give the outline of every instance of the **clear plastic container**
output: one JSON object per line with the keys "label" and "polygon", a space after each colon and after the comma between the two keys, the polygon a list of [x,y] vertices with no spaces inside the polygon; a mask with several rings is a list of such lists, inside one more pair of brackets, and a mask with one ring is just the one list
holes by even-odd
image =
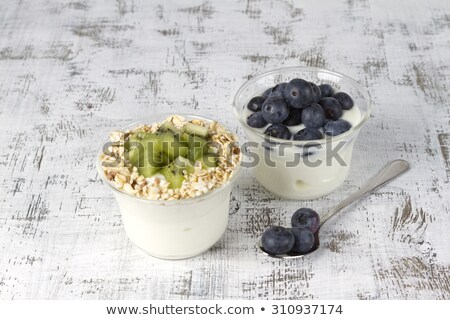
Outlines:
{"label": "clear plastic container", "polygon": [[[256,179],[269,191],[283,198],[305,200],[321,197],[337,189],[344,181],[348,175],[351,163],[354,144],[362,127],[369,117],[371,110],[371,103],[369,93],[354,80],[342,74],[328,70],[308,67],[288,67],[267,72],[257,76],[244,83],[235,95],[233,105],[235,115],[243,127],[248,140],[241,148],[246,155],[245,166],[253,167]],[[272,138],[268,142],[268,136],[264,135],[263,130],[253,128],[247,125],[246,120],[249,113],[246,107],[249,100],[253,97],[262,93],[267,89],[281,82],[287,82],[295,78],[301,78],[319,84],[326,83],[332,85],[335,90],[348,93],[354,101],[355,105],[353,113],[359,112],[358,119],[350,130],[336,137],[330,137],[325,135],[324,139],[307,142]]]}
{"label": "clear plastic container", "polygon": [[[100,156],[103,151],[103,146],[97,161],[97,166],[100,177],[113,192],[119,206],[126,234],[133,243],[147,253],[155,257],[165,259],[182,259],[192,257],[204,252],[214,245],[221,237],[225,231],[228,223],[230,194],[234,183],[240,172],[239,166],[228,181],[220,187],[200,196],[188,199],[174,200],[152,200],[136,197],[116,188],[114,184],[106,179],[103,172]],[[165,120],[170,115],[159,115],[141,122],[135,123],[123,129],[125,131],[136,127],[141,124],[149,124]],[[181,114],[188,119],[197,119],[212,121],[206,118]]]}

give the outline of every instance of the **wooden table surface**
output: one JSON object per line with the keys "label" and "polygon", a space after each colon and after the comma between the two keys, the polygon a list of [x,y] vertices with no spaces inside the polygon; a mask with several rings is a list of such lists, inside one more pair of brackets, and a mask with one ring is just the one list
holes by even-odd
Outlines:
{"label": "wooden table surface", "polygon": [[[285,1],[267,0],[201,1],[147,1],[143,0],[91,1],[14,1],[0,0],[0,263],[0,299],[221,299],[238,298],[261,299],[450,299],[450,215],[449,210],[450,146],[450,2],[409,0]],[[232,193],[229,227],[215,248],[200,256],[183,261],[163,261],[148,256],[131,244],[124,232],[119,211],[112,194],[101,181],[95,170],[94,160],[101,140],[111,131],[140,118],[160,112],[187,112],[217,117],[244,137],[232,112],[230,102],[237,89],[246,79],[266,70],[295,65],[326,67],[351,76],[369,89],[374,103],[373,114],[357,140],[350,176],[343,186],[328,196],[312,201],[286,201],[271,195],[256,182],[250,169],[244,171]],[[262,231],[272,224],[286,224],[294,210],[301,206],[314,207],[321,213],[354,191],[386,162],[395,158],[407,159],[412,165],[412,171],[348,209],[323,231],[321,251],[303,259],[288,261],[269,259],[258,252],[254,244]]]}

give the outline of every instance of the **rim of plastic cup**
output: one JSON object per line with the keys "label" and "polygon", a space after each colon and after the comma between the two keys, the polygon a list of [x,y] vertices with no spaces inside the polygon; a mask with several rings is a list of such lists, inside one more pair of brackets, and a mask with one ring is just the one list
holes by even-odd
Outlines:
{"label": "rim of plastic cup", "polygon": [[[372,110],[372,104],[369,92],[355,80],[348,76],[334,71],[321,68],[297,66],[274,69],[260,74],[247,81],[239,88],[234,97],[233,102],[233,107],[235,115],[242,126],[247,130],[249,130],[261,138],[262,141],[267,140],[287,145],[291,144],[296,146],[313,145],[323,145],[328,143],[346,139],[356,134],[360,128],[364,125],[369,118]],[[323,73],[342,79],[357,90],[364,98],[367,108],[365,111],[364,115],[356,126],[352,126],[348,131],[337,136],[330,136],[331,140],[325,136],[323,139],[313,140],[289,140],[273,137],[269,137],[255,128],[249,126],[241,116],[242,108],[242,104],[238,106],[238,101],[243,91],[250,85],[266,77],[278,74],[281,74],[294,71],[301,73],[302,72]]]}
{"label": "rim of plastic cup", "polygon": [[[137,201],[142,201],[158,205],[184,205],[204,200],[224,190],[228,186],[232,185],[235,180],[237,179],[241,171],[240,161],[230,178],[223,184],[219,187],[199,196],[186,199],[166,200],[161,199],[159,200],[148,199],[139,197],[129,194],[124,191],[117,188],[111,181],[107,180],[104,174],[103,169],[101,164],[102,160],[100,158],[103,153],[103,146],[110,141],[106,140],[102,144],[98,153],[96,163],[97,171],[101,178],[112,190],[112,191],[130,198]],[[165,118],[176,115],[182,116],[188,119],[195,119],[204,120],[210,122],[214,121],[220,124],[230,132],[221,122],[208,118],[191,114],[175,113],[177,114],[169,113],[164,113],[160,114],[157,114],[153,117],[134,122],[118,130],[124,131],[132,129],[143,124],[149,124],[158,122],[150,119]]]}

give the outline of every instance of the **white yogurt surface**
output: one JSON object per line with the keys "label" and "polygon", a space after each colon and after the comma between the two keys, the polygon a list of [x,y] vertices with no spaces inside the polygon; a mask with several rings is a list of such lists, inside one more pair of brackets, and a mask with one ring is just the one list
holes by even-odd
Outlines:
{"label": "white yogurt surface", "polygon": [[146,178],[147,183],[150,185],[154,182],[156,178],[158,178],[162,181],[167,181],[166,177],[162,174],[161,173],[157,173],[148,178]]}
{"label": "white yogurt surface", "polygon": [[[349,170],[353,148],[356,135],[343,141],[335,139],[328,143],[328,148],[324,145],[320,148],[312,147],[308,149],[308,153],[313,153],[304,157],[306,151],[297,146],[289,146],[281,155],[278,146],[269,151],[261,146],[256,149],[256,152],[261,159],[254,169],[255,176],[260,183],[268,190],[277,195],[284,198],[305,200],[312,199],[323,196],[331,192],[340,186],[347,177]],[[340,118],[349,122],[354,128],[361,120],[361,112],[358,106],[355,105],[352,109],[343,111],[343,116]],[[264,142],[253,130],[263,133],[270,124],[263,128],[255,129],[244,128],[250,141]],[[289,127],[292,135],[305,128],[303,124]],[[337,154],[343,161],[339,162],[336,157],[332,157],[333,153],[332,148],[336,148],[342,145]],[[242,115],[245,119],[253,112],[245,108]]]}

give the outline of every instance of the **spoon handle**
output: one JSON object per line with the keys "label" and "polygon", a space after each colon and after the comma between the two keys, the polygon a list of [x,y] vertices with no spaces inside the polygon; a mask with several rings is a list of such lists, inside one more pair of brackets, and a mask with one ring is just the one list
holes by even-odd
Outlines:
{"label": "spoon handle", "polygon": [[333,216],[339,211],[343,208],[349,205],[363,196],[381,186],[391,181],[404,173],[410,169],[410,164],[406,161],[401,159],[397,159],[392,161],[387,164],[373,177],[362,187],[357,191],[351,195],[329,211],[322,219],[320,226],[321,227]]}

